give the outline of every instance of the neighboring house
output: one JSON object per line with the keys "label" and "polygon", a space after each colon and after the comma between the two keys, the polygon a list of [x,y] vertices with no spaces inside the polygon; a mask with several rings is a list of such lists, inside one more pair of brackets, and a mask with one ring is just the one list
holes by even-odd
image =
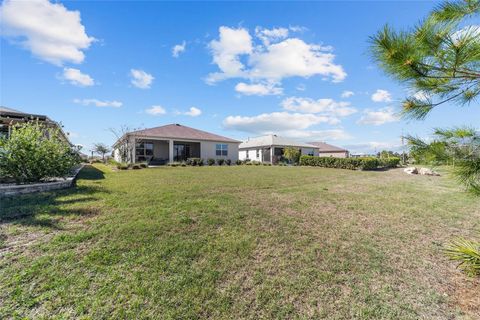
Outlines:
{"label": "neighboring house", "polygon": [[301,152],[301,155],[311,155],[318,156],[318,147],[310,144],[298,142],[274,135],[268,135],[259,137],[250,138],[239,145],[239,159],[244,160],[248,159],[254,161],[266,162],[275,164],[282,160],[284,149],[288,147],[298,148]]}
{"label": "neighboring house", "polygon": [[326,142],[307,142],[310,144],[316,146],[319,150],[319,156],[324,157],[332,157],[345,158],[349,157],[349,151],[345,149],[325,143]]}
{"label": "neighboring house", "polygon": [[73,146],[69,140],[67,134],[63,130],[61,124],[52,120],[46,116],[42,115],[27,113],[13,109],[2,106],[0,106],[0,137],[9,137],[11,130],[12,126],[16,124],[24,123],[30,121],[37,121],[49,127],[58,128],[60,133],[60,138],[66,143]]}
{"label": "neighboring house", "polygon": [[114,159],[119,162],[125,162],[129,163],[140,162],[147,162],[150,164],[165,164],[169,162],[183,161],[189,158],[216,159],[229,159],[235,162],[238,158],[238,149],[239,141],[211,133],[178,124],[170,124],[163,126],[130,132],[121,137],[113,146]]}

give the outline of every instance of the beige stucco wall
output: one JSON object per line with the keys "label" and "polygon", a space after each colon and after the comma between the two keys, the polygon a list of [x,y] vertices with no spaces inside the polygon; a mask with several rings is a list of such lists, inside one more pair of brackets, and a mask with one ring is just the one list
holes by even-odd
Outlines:
{"label": "beige stucco wall", "polygon": [[[201,157],[205,160],[210,158],[217,159],[223,158],[224,159],[229,159],[233,162],[237,161],[238,159],[238,143],[227,143],[223,142],[205,141],[201,141]],[[216,144],[227,144],[228,146],[228,155],[226,156],[217,156],[216,153]]]}

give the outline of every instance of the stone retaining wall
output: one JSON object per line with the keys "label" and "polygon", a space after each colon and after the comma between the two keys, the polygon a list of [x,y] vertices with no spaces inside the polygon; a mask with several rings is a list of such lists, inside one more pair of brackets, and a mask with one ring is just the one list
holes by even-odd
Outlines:
{"label": "stone retaining wall", "polygon": [[5,197],[17,196],[17,195],[55,190],[69,188],[75,186],[77,176],[79,172],[80,172],[84,165],[83,164],[74,171],[74,175],[63,180],[50,182],[19,185],[13,185],[0,186],[0,198]]}

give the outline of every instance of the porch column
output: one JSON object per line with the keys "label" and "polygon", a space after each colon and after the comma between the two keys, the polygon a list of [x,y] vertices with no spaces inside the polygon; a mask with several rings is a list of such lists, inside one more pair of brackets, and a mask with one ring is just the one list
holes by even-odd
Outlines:
{"label": "porch column", "polygon": [[127,158],[130,158],[128,162],[128,159],[127,162],[134,163],[136,162],[136,145],[137,141],[135,137],[135,135],[132,140],[132,147],[126,152],[130,153],[127,155]]}
{"label": "porch column", "polygon": [[272,161],[269,161],[273,164],[274,163],[273,158],[274,160],[274,149],[276,149],[272,146],[270,149],[270,160]]}
{"label": "porch column", "polygon": [[169,162],[173,162],[174,160],[173,153],[174,145],[174,141],[170,139],[169,142]]}

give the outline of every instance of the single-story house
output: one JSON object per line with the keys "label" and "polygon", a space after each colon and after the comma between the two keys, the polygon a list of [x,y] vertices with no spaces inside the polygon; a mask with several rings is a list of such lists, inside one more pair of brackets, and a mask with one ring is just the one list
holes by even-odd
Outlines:
{"label": "single-story house", "polygon": [[130,132],[123,135],[113,146],[113,151],[114,159],[119,162],[135,163],[136,162],[146,162],[152,165],[158,165],[170,162],[184,161],[189,158],[216,159],[229,159],[234,163],[238,158],[238,146],[241,142],[236,140],[186,126],[178,124],[171,124],[162,126]]}
{"label": "single-story house", "polygon": [[324,142],[309,142],[307,143],[316,146],[319,150],[319,156],[324,157],[329,157],[348,158],[349,156],[349,151],[345,149],[332,145],[328,144]]}
{"label": "single-story house", "polygon": [[248,139],[239,145],[239,160],[248,160],[266,162],[274,164],[278,163],[282,159],[284,150],[287,147],[299,148],[301,155],[307,155],[318,156],[318,148],[314,145],[295,141],[275,135],[268,135]]}
{"label": "single-story house", "polygon": [[45,115],[43,115],[28,113],[13,109],[2,106],[0,106],[0,137],[9,137],[11,130],[12,126],[30,121],[37,121],[47,126],[48,127],[57,128],[59,129],[60,137],[64,142],[71,146],[72,146],[71,142],[69,141],[68,136],[63,130],[61,124],[52,120]]}

